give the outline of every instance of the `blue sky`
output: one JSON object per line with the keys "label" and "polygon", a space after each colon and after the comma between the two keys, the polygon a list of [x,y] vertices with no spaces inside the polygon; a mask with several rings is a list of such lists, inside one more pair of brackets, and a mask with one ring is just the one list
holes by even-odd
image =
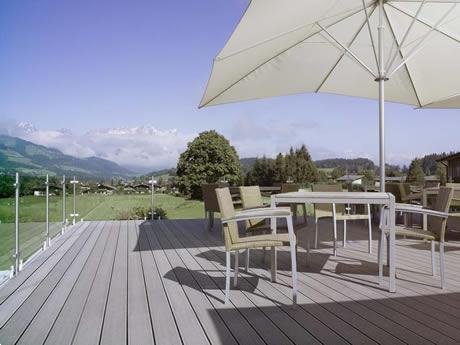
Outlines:
{"label": "blue sky", "polygon": [[[373,101],[328,95],[298,95],[244,103],[197,109],[210,72],[212,60],[229,37],[247,5],[247,1],[237,0],[156,1],[136,0],[127,1],[88,0],[68,1],[23,0],[19,1],[1,1],[0,9],[0,125],[10,133],[78,155],[96,155],[134,166],[171,167],[189,139],[201,131],[215,128],[230,139],[242,157],[286,151],[290,145],[307,144],[314,158],[366,156],[376,161],[378,149],[377,104]],[[393,163],[407,163],[412,157],[426,153],[459,150],[458,131],[460,127],[460,110],[413,110],[410,106],[387,104],[387,159]],[[33,123],[34,131],[15,128],[15,123]]]}

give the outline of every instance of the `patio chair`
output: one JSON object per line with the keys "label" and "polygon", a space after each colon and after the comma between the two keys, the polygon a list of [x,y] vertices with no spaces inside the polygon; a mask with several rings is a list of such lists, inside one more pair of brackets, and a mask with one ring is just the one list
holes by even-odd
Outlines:
{"label": "patio chair", "polygon": [[[403,212],[419,214],[428,216],[428,230],[406,226],[396,226],[395,231],[397,236],[403,236],[406,238],[412,238],[427,241],[431,241],[431,252],[432,274],[436,276],[435,259],[435,242],[439,242],[439,249],[441,288],[444,289],[445,285],[444,245],[447,219],[449,215],[448,211],[453,197],[453,188],[441,187],[437,196],[433,209],[422,208],[422,206],[406,204],[396,204],[396,212]],[[379,272],[380,283],[383,279],[383,264],[384,242],[389,234],[389,229],[384,226],[381,235],[379,242],[379,252],[378,256]],[[386,223],[386,219],[384,219],[384,224]]]}
{"label": "patio chair", "polygon": [[[350,214],[344,205],[328,204],[315,204],[314,207],[315,229],[315,248],[318,248],[318,224],[320,219],[327,218],[333,218],[333,255],[336,256],[337,252],[336,246],[337,238],[337,221],[343,221],[343,247],[346,247],[347,225],[347,221],[356,220],[367,220],[368,224],[368,252],[372,254],[372,229],[370,205],[367,203],[367,213],[359,214]],[[342,187],[338,185],[315,184],[311,186],[313,192],[342,192]]]}
{"label": "patio chair", "polygon": [[205,217],[208,219],[207,226],[208,231],[211,231],[214,225],[214,213],[219,211],[219,207],[216,196],[215,191],[216,188],[226,187],[229,185],[225,183],[211,183],[209,184],[202,184],[202,192],[204,205]]}
{"label": "patio chair", "polygon": [[[243,210],[258,209],[271,206],[263,202],[262,195],[259,186],[240,186],[240,193],[243,209]],[[249,233],[271,233],[270,223],[265,219],[261,219],[252,219],[246,221],[246,231]],[[296,223],[294,220],[293,225],[295,234],[296,233],[307,224],[303,223]],[[287,232],[288,230],[286,226],[277,226],[277,232]],[[247,249],[246,256],[246,271],[248,270],[249,260],[249,249]],[[291,204],[278,204],[277,207],[289,207]],[[266,251],[265,247],[264,249],[263,258],[265,258]],[[307,241],[307,252],[309,252],[309,245]],[[297,252],[297,243],[296,245],[296,254]]]}
{"label": "patio chair", "polygon": [[[292,215],[289,208],[266,208],[245,210],[238,212],[235,211],[230,192],[228,188],[216,188],[216,196],[218,201],[223,229],[226,255],[226,281],[225,304],[229,301],[230,288],[231,252],[235,252],[234,281],[234,286],[237,286],[237,281],[239,265],[239,251],[252,248],[256,248],[271,247],[272,252],[271,261],[271,271],[272,281],[276,280],[276,262],[275,247],[283,246],[286,242],[290,242],[290,247],[292,274],[293,303],[296,304],[297,278],[297,272],[295,246],[296,238],[293,229]],[[275,219],[275,225],[278,218],[286,220],[289,233],[276,233],[240,237],[238,229],[238,222],[259,219]]]}

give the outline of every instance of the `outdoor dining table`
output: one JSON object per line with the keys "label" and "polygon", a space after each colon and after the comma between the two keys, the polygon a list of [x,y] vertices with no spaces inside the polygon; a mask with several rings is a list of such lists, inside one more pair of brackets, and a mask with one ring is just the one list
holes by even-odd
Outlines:
{"label": "outdoor dining table", "polygon": [[[388,252],[389,264],[389,283],[388,290],[391,292],[396,292],[396,285],[395,280],[396,276],[395,247],[395,198],[391,193],[377,192],[373,193],[353,192],[302,192],[294,192],[275,194],[271,196],[271,207],[275,207],[280,203],[289,203],[322,204],[370,204],[384,206],[388,213],[388,222],[385,226],[389,228]],[[296,244],[294,233],[290,233],[289,238],[295,240],[290,241],[291,252]],[[276,219],[271,219],[271,230],[276,233]],[[296,270],[296,265],[294,265],[293,270]],[[276,263],[276,251],[274,259]],[[297,282],[292,283],[296,285]]]}

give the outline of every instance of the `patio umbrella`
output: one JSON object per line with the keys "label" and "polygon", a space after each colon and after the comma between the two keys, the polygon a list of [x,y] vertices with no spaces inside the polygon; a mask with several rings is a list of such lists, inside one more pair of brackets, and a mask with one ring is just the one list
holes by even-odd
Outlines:
{"label": "patio umbrella", "polygon": [[[460,0],[253,0],[226,45],[214,60],[212,73],[202,100],[199,107],[276,96],[312,92],[322,92],[375,99],[379,99],[379,137],[380,179],[385,182],[384,101],[388,101],[413,105],[418,108],[460,108]],[[380,188],[384,192],[384,182]]]}

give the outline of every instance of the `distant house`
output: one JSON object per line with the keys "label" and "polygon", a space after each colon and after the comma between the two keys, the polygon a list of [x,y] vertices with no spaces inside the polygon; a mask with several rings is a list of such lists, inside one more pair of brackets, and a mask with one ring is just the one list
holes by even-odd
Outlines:
{"label": "distant house", "polygon": [[116,188],[110,185],[103,184],[99,183],[97,186],[97,193],[100,194],[113,194]]}
{"label": "distant house", "polygon": [[[391,182],[402,183],[406,181],[406,176],[386,176],[385,179],[386,182]],[[376,182],[380,182],[380,177],[376,177],[375,180]]]}
{"label": "distant house", "polygon": [[133,187],[136,191],[138,193],[142,194],[150,192],[151,188],[151,185],[149,184],[144,183],[140,183],[133,186]]}
{"label": "distant house", "polygon": [[447,181],[450,182],[456,183],[460,183],[460,152],[457,153],[453,154],[452,154],[443,158],[436,160],[445,166],[447,170]]}
{"label": "distant house", "polygon": [[345,175],[337,179],[338,182],[346,183],[354,185],[362,185],[362,180],[364,176],[365,175],[356,175],[348,174],[350,175]]}
{"label": "distant house", "polygon": [[129,186],[123,188],[123,192],[127,194],[135,194],[136,192],[136,191],[133,187]]}

